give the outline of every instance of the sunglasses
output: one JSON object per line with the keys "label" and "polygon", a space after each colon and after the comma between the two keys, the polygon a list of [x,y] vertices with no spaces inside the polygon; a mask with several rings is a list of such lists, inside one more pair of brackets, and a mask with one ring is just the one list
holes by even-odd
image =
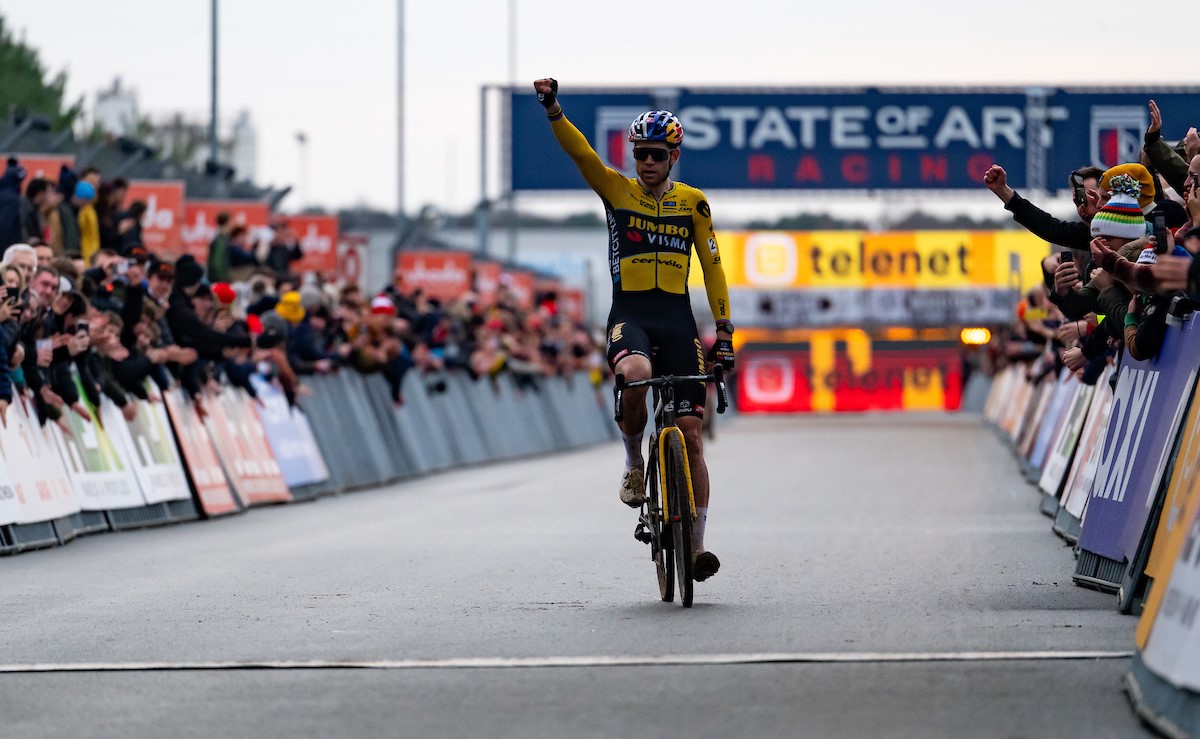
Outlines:
{"label": "sunglasses", "polygon": [[656,162],[663,162],[667,161],[670,155],[670,150],[661,148],[639,147],[633,148],[633,156],[638,161],[644,161],[649,158]]}

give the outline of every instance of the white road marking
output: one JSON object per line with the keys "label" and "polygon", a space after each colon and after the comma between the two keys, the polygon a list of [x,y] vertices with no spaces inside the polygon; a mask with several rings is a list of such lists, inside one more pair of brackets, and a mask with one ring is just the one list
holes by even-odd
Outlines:
{"label": "white road marking", "polygon": [[1126,659],[1134,656],[1132,651],[1004,651],[998,652],[800,653],[762,653],[649,656],[573,656],[506,658],[501,657],[397,660],[230,661],[160,662],[104,662],[0,664],[0,674],[229,670],[320,670],[343,669],[414,670],[449,669],[516,669],[571,667],[618,667],[765,664],[914,663]]}

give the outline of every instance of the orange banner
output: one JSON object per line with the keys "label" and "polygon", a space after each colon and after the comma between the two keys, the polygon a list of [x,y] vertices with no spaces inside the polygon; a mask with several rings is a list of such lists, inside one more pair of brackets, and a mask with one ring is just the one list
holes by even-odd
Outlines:
{"label": "orange banner", "polygon": [[223,471],[211,438],[193,403],[186,398],[182,390],[174,389],[163,395],[179,447],[182,451],[188,474],[194,489],[206,514],[210,516],[236,512],[239,508]]}
{"label": "orange banner", "polygon": [[299,240],[303,255],[303,259],[294,265],[293,270],[296,274],[314,272],[328,278],[334,277],[338,271],[339,222],[337,216],[329,215],[296,215],[285,217],[289,226]]}
{"label": "orange banner", "polygon": [[402,273],[408,290],[420,288],[427,296],[444,300],[454,299],[471,289],[472,259],[470,254],[465,252],[428,250],[426,251],[401,251],[397,258],[397,267]]}
{"label": "orange banner", "polygon": [[501,284],[507,287],[515,299],[516,305],[519,309],[527,310],[533,308],[535,295],[535,278],[533,274],[525,270],[507,269],[502,272],[500,279]]}
{"label": "orange banner", "polygon": [[209,244],[216,235],[216,220],[218,213],[229,212],[234,222],[252,229],[267,226],[269,218],[269,209],[267,203],[255,201],[184,200],[184,221],[181,234],[184,252],[191,254],[202,264],[207,260]]}
{"label": "orange banner", "polygon": [[559,313],[570,321],[578,323],[583,320],[585,313],[585,296],[583,290],[576,288],[560,288],[558,292]]}
{"label": "orange banner", "polygon": [[366,286],[364,280],[364,267],[366,259],[368,240],[364,234],[356,233],[347,233],[342,236],[338,245],[338,260],[337,279],[344,285],[356,285],[365,290]]}
{"label": "orange banner", "polygon": [[500,282],[500,277],[503,271],[503,266],[495,262],[476,262],[474,266],[474,289],[479,296],[480,305],[487,307],[495,304]]}
{"label": "orange banner", "polygon": [[21,165],[26,169],[26,175],[21,186],[23,192],[26,185],[30,179],[40,177],[57,183],[62,166],[73,167],[75,159],[73,155],[54,154],[11,154],[7,156],[16,157]]}
{"label": "orange banner", "polygon": [[141,222],[143,244],[148,251],[157,255],[175,259],[183,252],[182,231],[184,216],[184,198],[185,186],[182,181],[142,181],[136,180],[131,182],[123,208],[128,208],[135,201],[141,200],[148,206]]}

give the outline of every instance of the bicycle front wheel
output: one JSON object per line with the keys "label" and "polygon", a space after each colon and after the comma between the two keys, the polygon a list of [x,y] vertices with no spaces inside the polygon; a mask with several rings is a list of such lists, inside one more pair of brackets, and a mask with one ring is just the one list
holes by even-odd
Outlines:
{"label": "bicycle front wheel", "polygon": [[688,478],[683,445],[680,433],[672,433],[667,440],[667,478],[664,482],[668,492],[669,508],[668,512],[681,605],[686,608],[691,607],[693,599],[693,572],[691,550],[691,530],[692,520]]}
{"label": "bicycle front wheel", "polygon": [[674,561],[672,557],[673,550],[668,539],[670,535],[664,526],[662,518],[660,483],[658,472],[658,459],[655,445],[652,439],[645,490],[647,498],[647,518],[650,525],[652,553],[655,564],[661,601],[672,602],[674,598]]}

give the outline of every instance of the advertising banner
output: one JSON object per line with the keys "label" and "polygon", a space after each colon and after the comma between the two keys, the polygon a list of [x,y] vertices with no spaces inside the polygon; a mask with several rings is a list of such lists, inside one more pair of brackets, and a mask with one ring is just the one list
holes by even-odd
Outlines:
{"label": "advertising banner", "polygon": [[184,220],[181,232],[184,252],[192,255],[202,264],[206,263],[209,245],[216,234],[216,220],[219,213],[224,212],[229,213],[234,223],[246,226],[252,231],[256,228],[268,226],[269,208],[266,202],[238,200],[224,201],[187,199],[184,203]]}
{"label": "advertising banner", "polygon": [[21,521],[21,507],[16,495],[15,486],[4,459],[0,455],[0,526],[12,524]]}
{"label": "advertising banner", "polygon": [[338,262],[336,279],[344,286],[357,285],[362,291],[367,291],[365,264],[366,266],[368,238],[362,234],[355,233],[343,235],[338,246]]}
{"label": "advertising banner", "polygon": [[1057,384],[1051,374],[1039,380],[1036,387],[1027,412],[1022,419],[1015,435],[1015,447],[1019,456],[1028,459],[1035,439],[1057,388]]}
{"label": "advertising banner", "polygon": [[222,388],[219,394],[203,396],[205,414],[204,423],[210,434],[229,480],[242,503],[247,506],[259,504],[290,501],[291,497],[257,415],[251,407],[251,400],[244,392],[229,388]]}
{"label": "advertising banner", "polygon": [[339,267],[338,253],[339,235],[339,222],[336,215],[291,215],[286,218],[288,224],[299,240],[303,256],[301,260],[293,265],[293,273],[300,274],[312,272],[331,279],[338,273]]}
{"label": "advertising banner", "polygon": [[984,409],[984,417],[993,424],[998,424],[1001,419],[1002,412],[1010,405],[1012,396],[1015,391],[1018,381],[1017,365],[1009,365],[1000,371],[994,379],[991,391]]}
{"label": "advertising banner", "polygon": [[25,178],[21,184],[22,192],[30,179],[41,178],[57,183],[60,178],[60,173],[63,166],[74,167],[74,155],[52,154],[33,154],[17,153],[5,155],[5,160],[10,156],[15,156],[25,171]]}
{"label": "advertising banner", "polygon": [[577,322],[583,321],[586,311],[586,298],[583,290],[576,288],[558,288],[558,303],[560,314],[570,321]]}
{"label": "advertising banner", "polygon": [[184,202],[185,184],[181,181],[149,181],[133,180],[130,184],[124,207],[128,208],[136,199],[146,203],[147,208],[141,222],[143,246],[153,254],[170,259],[176,259],[183,251],[182,229],[184,221]]}
{"label": "advertising banner", "polygon": [[19,510],[16,523],[29,523],[52,520],[79,512],[80,506],[71,484],[59,450],[47,427],[40,426],[25,399],[16,399],[7,412],[7,424],[0,427],[0,457],[4,460]]}
{"label": "advertising banner", "polygon": [[1062,504],[1069,514],[1078,520],[1082,518],[1101,457],[1102,443],[1107,429],[1110,409],[1112,405],[1113,393],[1108,380],[1114,370],[1109,368],[1097,383],[1074,461],[1065,484]]}
{"label": "advertising banner", "polygon": [[[1041,280],[1041,261],[1049,252],[1048,244],[1027,232],[898,232],[872,233],[856,231],[818,232],[780,231],[728,232],[718,232],[722,265],[729,288],[732,311],[741,325],[781,329],[801,327],[985,325],[1008,322],[1022,290]],[[703,272],[694,254],[688,282],[694,291],[703,288]]]}
{"label": "advertising banner", "polygon": [[1069,408],[1067,417],[1051,447],[1039,482],[1039,488],[1048,495],[1058,495],[1082,432],[1096,387],[1079,383]]}
{"label": "advertising banner", "polygon": [[[921,231],[869,232],[848,230],[842,231],[718,231],[721,262],[729,287],[774,290],[812,289],[829,290],[935,290],[954,291],[970,288],[1018,289],[1041,281],[1041,260],[1050,253],[1046,242],[1025,231]],[[691,285],[702,286],[702,275],[698,261],[692,262]]]}
{"label": "advertising banner", "polygon": [[1142,657],[1147,667],[1175,686],[1193,691],[1200,691],[1200,659],[1195,658],[1200,652],[1200,552],[1200,515],[1193,515],[1186,524],[1186,530],[1169,578],[1165,583],[1156,583],[1155,588],[1163,591]]}
{"label": "advertising banner", "polygon": [[306,415],[298,408],[290,407],[282,391],[275,385],[256,375],[251,380],[262,404],[254,406],[284,480],[289,488],[325,481],[329,478],[329,471],[320,452]]}
{"label": "advertising banner", "polygon": [[406,286],[410,289],[421,289],[427,296],[444,300],[449,300],[461,295],[471,289],[472,257],[466,252],[426,250],[402,250],[397,257],[397,268],[402,272]]}
{"label": "advertising banner", "polygon": [[738,409],[747,413],[867,411],[872,410],[938,410],[957,409],[961,399],[962,379],[957,347],[947,342],[904,342],[872,341],[863,331],[845,330],[841,332],[814,332],[809,342],[798,343],[794,349],[759,349],[750,344],[744,345],[739,354]]}
{"label": "advertising banner", "polygon": [[[565,112],[607,164],[630,177],[635,173],[627,131],[632,120],[645,110],[666,108],[678,114],[685,132],[676,177],[706,190],[979,190],[983,172],[993,163],[1002,163],[1014,188],[1027,187],[1027,147],[1034,135],[1045,152],[1045,172],[1062,173],[1046,185],[1065,190],[1067,172],[1089,163],[1104,169],[1118,163],[1135,161],[1148,120],[1147,101],[1153,97],[1179,130],[1165,134],[1182,137],[1187,121],[1200,119],[1200,95],[1196,89],[1155,87],[1142,90],[1127,88],[994,88],[986,90],[877,88],[772,90],[699,88],[571,90]],[[532,90],[523,86],[510,91],[505,100],[509,110],[510,185],[514,191],[579,190],[587,187],[570,158],[559,147]]]}
{"label": "advertising banner", "polygon": [[1035,439],[1028,461],[1036,469],[1042,469],[1052,445],[1057,439],[1069,412],[1074,404],[1075,396],[1081,384],[1075,374],[1065,367],[1061,372],[1048,409],[1043,419]]}
{"label": "advertising banner", "polygon": [[111,407],[111,401],[102,395],[100,409],[91,406],[83,392],[78,376],[74,380],[83,403],[89,411],[90,420],[85,420],[72,411],[64,408],[63,419],[71,433],[65,435],[56,424],[47,424],[61,452],[72,486],[78,497],[80,507],[85,510],[108,510],[138,507],[146,504],[123,448],[112,437],[109,429],[124,423],[120,413],[105,412],[105,406]]}
{"label": "advertising banner", "polygon": [[239,508],[228,483],[207,428],[197,413],[194,405],[186,397],[182,389],[175,388],[164,395],[164,403],[172,421],[178,443],[183,452],[187,470],[204,512],[210,516],[234,512]]}
{"label": "advertising banner", "polygon": [[1123,563],[1134,553],[1141,538],[1187,403],[1191,396],[1200,362],[1200,329],[1195,328],[1196,316],[1181,328],[1169,326],[1159,355],[1150,360],[1138,361],[1126,357],[1121,366],[1100,461],[1089,499],[1087,515],[1079,542],[1080,549]]}
{"label": "advertising banner", "polygon": [[510,292],[517,307],[523,310],[528,310],[533,307],[535,296],[535,276],[528,271],[515,269],[504,269],[500,277],[500,284]]}
{"label": "advertising banner", "polygon": [[115,406],[109,405],[102,409],[106,427],[114,439],[123,449],[122,457],[130,462],[146,503],[151,504],[174,500],[190,499],[190,492],[159,390],[153,383],[148,383],[150,396],[155,402],[133,399],[138,411],[132,421],[127,422]]}
{"label": "advertising banner", "polygon": [[489,307],[495,304],[500,286],[500,281],[504,268],[500,263],[496,262],[478,260],[473,263],[474,290],[478,295],[482,306]]}
{"label": "advertising banner", "polygon": [[1193,392],[1188,417],[1181,431],[1182,437],[1144,573],[1152,581],[1137,631],[1137,645],[1144,650],[1150,630],[1167,591],[1166,582],[1179,556],[1188,522],[1194,520],[1200,505],[1200,397],[1200,387]]}
{"label": "advertising banner", "polygon": [[1034,394],[1034,385],[1026,378],[1025,374],[1028,368],[1024,367],[1019,374],[1018,383],[1013,394],[1011,405],[1006,409],[1001,418],[1000,428],[1009,436],[1010,440],[1015,442],[1020,430],[1019,426],[1027,413]]}
{"label": "advertising banner", "polygon": [[1049,184],[1054,188],[1067,188],[1066,173],[1076,168],[1089,164],[1103,170],[1122,163],[1138,161],[1149,122],[1148,100],[1155,99],[1163,115],[1163,134],[1170,141],[1182,140],[1192,122],[1200,115],[1200,88],[1174,88],[1165,86],[1152,88],[1095,88],[1055,91],[1050,99],[1054,133],[1051,146],[1047,148],[1047,171],[1062,174]]}

